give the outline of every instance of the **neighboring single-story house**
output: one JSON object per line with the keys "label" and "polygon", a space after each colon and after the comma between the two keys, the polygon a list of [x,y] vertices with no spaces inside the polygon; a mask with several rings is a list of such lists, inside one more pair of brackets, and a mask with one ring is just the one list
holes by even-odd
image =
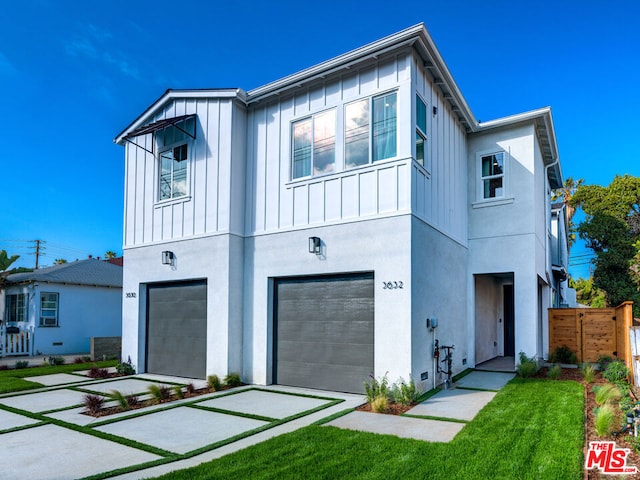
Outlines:
{"label": "neighboring single-story house", "polygon": [[35,270],[31,272],[10,274],[0,286],[0,318],[2,322],[0,329],[0,356],[11,355],[37,355],[86,354],[90,352],[90,337],[120,337],[122,330],[122,284],[123,270],[121,266],[96,259],[87,259]]}
{"label": "neighboring single-story house", "polygon": [[196,377],[239,371],[246,382],[359,392],[370,375],[412,378],[424,389],[443,380],[435,371],[434,341],[453,346],[453,373],[496,357],[508,356],[512,364],[519,351],[543,359],[548,351],[547,308],[552,306],[551,222],[550,191],[563,183],[550,107],[483,123],[477,122],[424,25],[420,24],[256,89],[168,90],[116,137],[115,142],[125,147],[125,167],[123,357],[130,356],[140,371]]}

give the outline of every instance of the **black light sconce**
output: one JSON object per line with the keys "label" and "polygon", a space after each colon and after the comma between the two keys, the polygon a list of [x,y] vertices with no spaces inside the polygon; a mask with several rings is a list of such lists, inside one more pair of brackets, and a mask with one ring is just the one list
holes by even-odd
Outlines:
{"label": "black light sconce", "polygon": [[171,251],[163,251],[162,254],[162,264],[165,265],[173,265],[174,255],[175,254]]}
{"label": "black light sconce", "polygon": [[437,106],[433,106],[432,110],[433,112],[433,116],[436,116],[438,111],[438,107]]}
{"label": "black light sconce", "polygon": [[318,237],[309,237],[308,242],[309,240],[309,250],[308,248],[309,253],[312,253],[318,255],[321,253],[321,239]]}

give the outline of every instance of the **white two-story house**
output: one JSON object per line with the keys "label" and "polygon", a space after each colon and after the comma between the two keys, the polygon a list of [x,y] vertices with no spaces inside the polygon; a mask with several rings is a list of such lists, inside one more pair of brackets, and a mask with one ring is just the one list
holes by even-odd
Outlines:
{"label": "white two-story house", "polygon": [[[424,26],[420,24],[257,89],[169,90],[114,139],[125,148],[125,206],[124,217],[123,358],[130,357],[140,371],[191,377],[239,372],[246,382],[359,392],[369,375],[412,378],[424,389],[442,381],[434,371],[433,342],[453,346],[454,372],[498,356],[512,356],[520,351],[535,357],[546,356],[546,309],[551,306],[549,240],[550,210],[549,191],[562,183],[551,112],[546,108],[479,125]],[[436,329],[427,327],[427,319],[438,318]]]}

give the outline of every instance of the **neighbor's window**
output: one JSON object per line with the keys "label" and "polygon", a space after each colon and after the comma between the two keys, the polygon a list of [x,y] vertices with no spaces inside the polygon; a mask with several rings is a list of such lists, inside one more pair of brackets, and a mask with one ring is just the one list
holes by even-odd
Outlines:
{"label": "neighbor's window", "polygon": [[345,167],[350,168],[389,158],[396,156],[397,148],[397,95],[396,92],[356,101],[345,106]]}
{"label": "neighbor's window", "polygon": [[336,121],[336,110],[333,109],[296,122],[292,123],[293,141],[293,152],[292,179],[333,172],[335,167],[335,143]]}
{"label": "neighbor's window", "polygon": [[427,110],[425,102],[417,95],[416,96],[416,160],[420,165],[425,166],[425,157],[427,122]]}
{"label": "neighbor's window", "polygon": [[155,133],[159,151],[160,174],[159,181],[159,200],[165,200],[180,197],[187,195],[187,180],[188,146],[191,136],[190,132],[195,131],[195,118],[191,117],[175,124]]}
{"label": "neighbor's window", "polygon": [[40,326],[58,326],[58,293],[46,293],[41,293],[40,318]]}
{"label": "neighbor's window", "polygon": [[504,195],[504,152],[500,152],[481,156],[481,181],[483,193],[483,198],[486,199],[501,197]]}
{"label": "neighbor's window", "polygon": [[5,321],[8,322],[23,322],[27,320],[27,294],[14,294],[6,296]]}

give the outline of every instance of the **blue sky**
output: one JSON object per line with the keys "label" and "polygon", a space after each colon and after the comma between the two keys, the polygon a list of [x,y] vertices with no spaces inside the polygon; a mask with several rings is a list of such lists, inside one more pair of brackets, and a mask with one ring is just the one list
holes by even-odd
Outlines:
{"label": "blue sky", "polygon": [[[33,239],[46,240],[43,264],[51,264],[57,257],[72,260],[112,250],[122,254],[123,150],[112,139],[168,88],[254,88],[424,21],[476,118],[485,121],[550,105],[553,111],[563,173],[591,184],[608,184],[616,174],[640,175],[640,160],[635,150],[636,126],[631,113],[640,111],[640,4],[637,0],[516,2],[512,1],[401,2],[253,2],[112,0],[80,1],[24,0],[3,5],[3,27],[0,31],[0,84],[3,93],[0,120],[0,140],[4,178],[0,206],[0,248],[23,256],[16,265],[34,267]],[[588,265],[571,269],[574,276],[588,276]],[[572,253],[581,256],[585,248],[577,244]]]}

